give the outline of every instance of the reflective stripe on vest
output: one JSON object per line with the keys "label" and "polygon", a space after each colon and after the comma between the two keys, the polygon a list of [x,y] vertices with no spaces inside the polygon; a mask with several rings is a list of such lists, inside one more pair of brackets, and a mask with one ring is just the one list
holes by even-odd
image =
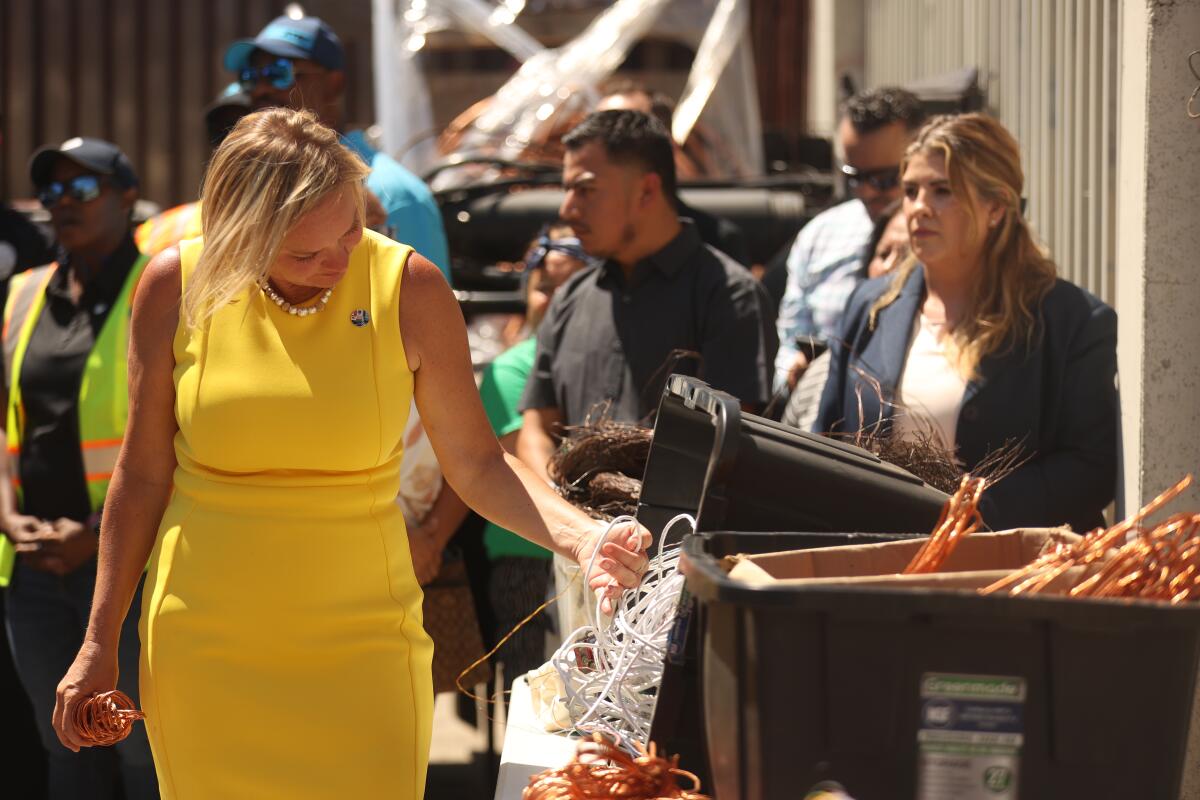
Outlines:
{"label": "reflective stripe on vest", "polygon": [[[82,455],[90,505],[93,511],[101,508],[120,450],[128,415],[127,356],[132,298],[149,257],[142,255],[133,265],[88,355],[82,376],[78,406]],[[20,284],[14,277],[5,311],[3,345],[5,363],[10,371],[7,429],[10,475],[20,500],[20,446],[25,420],[19,379],[24,356],[45,302],[45,289],[58,266],[54,264],[30,272]],[[11,541],[0,536],[0,587],[8,584],[13,559]]]}
{"label": "reflective stripe on vest", "polygon": [[151,256],[177,244],[184,239],[194,238],[201,235],[201,205],[200,200],[166,210],[142,223],[135,231],[135,241],[141,253]]}
{"label": "reflective stripe on vest", "polygon": [[20,432],[24,430],[23,406],[20,402],[19,374],[16,368],[23,359],[32,331],[44,300],[45,289],[57,268],[57,264],[49,264],[15,276],[10,283],[8,299],[4,313],[3,344],[4,364],[10,367],[8,384],[10,388],[6,422],[7,446],[10,478],[19,492],[19,444]]}

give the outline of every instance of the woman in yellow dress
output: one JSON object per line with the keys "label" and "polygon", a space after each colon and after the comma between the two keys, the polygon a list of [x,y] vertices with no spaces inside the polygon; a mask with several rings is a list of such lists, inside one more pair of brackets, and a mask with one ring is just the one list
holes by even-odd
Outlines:
{"label": "woman in yellow dress", "polygon": [[413,395],[447,479],[462,498],[490,520],[587,565],[595,547],[602,546],[589,582],[606,604],[644,568],[648,532],[630,527],[602,543],[605,528],[568,505],[498,445],[479,403],[461,313],[438,268],[405,246],[363,229],[362,181],[368,169],[309,113],[273,108],[243,118],[214,156],[204,182],[203,237],[164,251],[148,265],[135,299],[131,331],[129,424],[102,520],[97,588],[84,646],[59,686],[54,725],[64,744],[75,751],[83,744],[72,722],[77,703],[116,684],[119,625],[148,560],[141,622],[143,707],[164,798],[422,798],[432,715],[431,643],[421,627],[421,600],[397,497],[403,431]]}

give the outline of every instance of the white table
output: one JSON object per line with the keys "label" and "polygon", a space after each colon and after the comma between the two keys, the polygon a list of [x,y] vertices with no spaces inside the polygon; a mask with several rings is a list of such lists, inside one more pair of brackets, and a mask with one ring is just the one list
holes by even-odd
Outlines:
{"label": "white table", "polygon": [[531,777],[543,770],[565,766],[574,756],[580,739],[546,732],[534,715],[529,690],[522,676],[513,681],[509,702],[502,754],[494,800],[519,800]]}

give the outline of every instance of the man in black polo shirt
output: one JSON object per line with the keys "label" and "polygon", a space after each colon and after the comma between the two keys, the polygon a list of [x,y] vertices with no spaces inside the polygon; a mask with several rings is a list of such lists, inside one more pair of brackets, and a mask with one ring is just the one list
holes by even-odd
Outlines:
{"label": "man in black polo shirt", "polygon": [[[741,229],[733,222],[688,205],[677,195],[674,199],[678,216],[692,219],[702,240],[731,257],[744,266],[751,266],[751,261]],[[606,93],[596,106],[596,110],[630,109],[648,114],[658,119],[670,134],[674,108],[670,98],[658,92],[652,92],[645,85],[630,81],[620,81],[606,87]],[[673,145],[677,166],[688,158],[681,149]]]}
{"label": "man in black polo shirt", "polygon": [[693,224],[676,214],[674,161],[669,135],[658,120],[637,111],[612,110],[593,113],[564,138],[564,185],[566,193],[560,213],[591,255],[605,259],[603,264],[576,274],[558,290],[539,331],[535,362],[522,401],[523,421],[517,454],[543,477],[554,446],[551,434],[557,426],[581,424],[596,404],[609,403],[609,415],[617,421],[641,421],[655,410],[666,377],[672,372],[696,375],[754,408],[767,400],[769,381],[761,302],[754,277],[730,257],[703,244]]}

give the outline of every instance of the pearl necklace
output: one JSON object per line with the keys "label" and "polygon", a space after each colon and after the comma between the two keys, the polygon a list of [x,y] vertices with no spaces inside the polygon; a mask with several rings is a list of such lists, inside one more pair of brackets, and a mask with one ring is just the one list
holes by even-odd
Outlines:
{"label": "pearl necklace", "polygon": [[299,316],[306,316],[320,312],[325,308],[333,292],[333,287],[329,288],[322,293],[319,299],[314,305],[301,307],[292,304],[274,290],[265,280],[260,286],[266,295],[282,310],[292,315]]}

